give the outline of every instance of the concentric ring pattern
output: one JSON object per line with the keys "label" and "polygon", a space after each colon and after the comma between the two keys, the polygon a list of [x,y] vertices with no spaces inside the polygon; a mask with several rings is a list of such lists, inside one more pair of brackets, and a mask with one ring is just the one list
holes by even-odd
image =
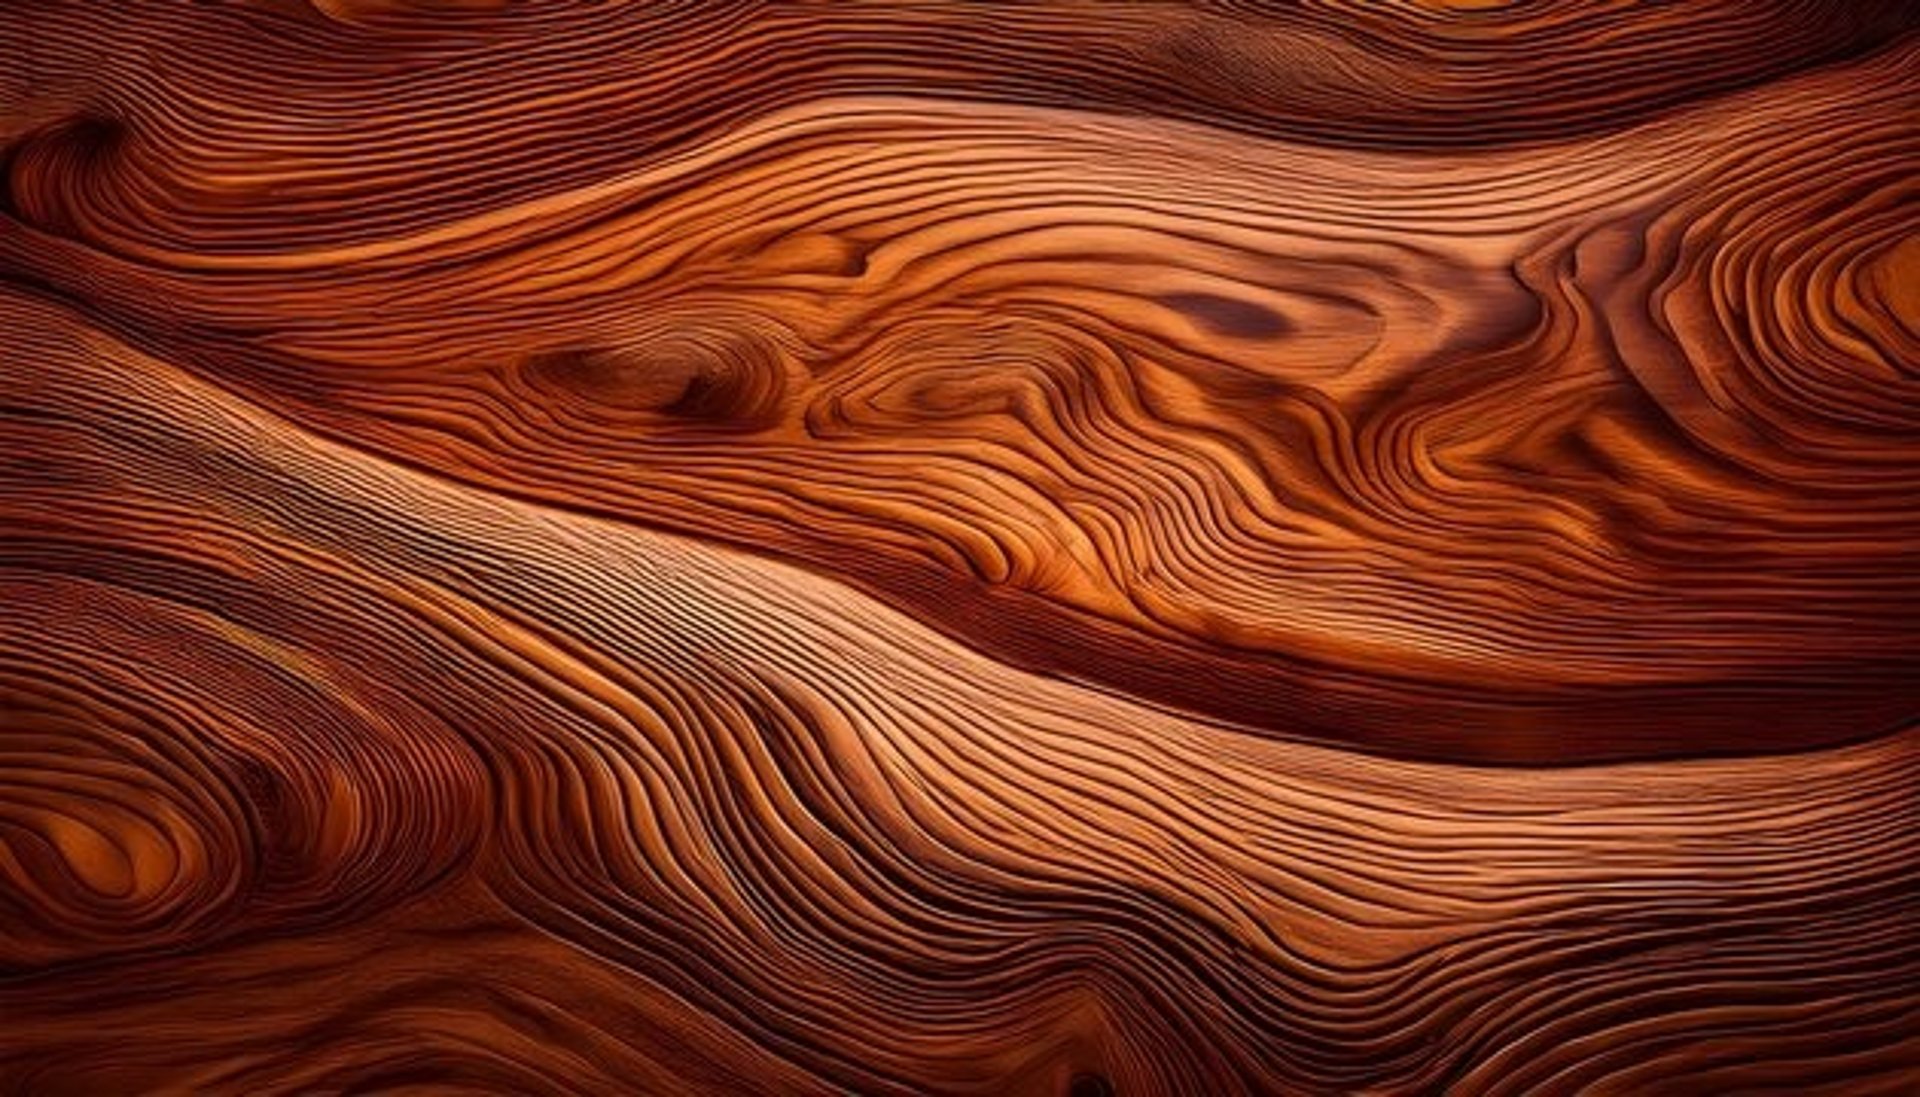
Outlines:
{"label": "concentric ring pattern", "polygon": [[1920,17],[1897,0],[883,3],[540,0],[0,1],[0,1089],[8,1093],[1317,1094],[1901,1094],[1920,1090]]}

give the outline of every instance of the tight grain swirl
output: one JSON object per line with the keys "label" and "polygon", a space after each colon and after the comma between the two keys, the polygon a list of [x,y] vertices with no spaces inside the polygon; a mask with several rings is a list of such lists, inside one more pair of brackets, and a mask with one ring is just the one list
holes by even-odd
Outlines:
{"label": "tight grain swirl", "polygon": [[623,4],[346,0],[107,4],[62,0],[1,11],[0,283],[0,1087],[10,1092],[1383,1093],[1900,1093],[1920,1083],[1920,819],[1920,235],[1920,27],[1899,3]]}

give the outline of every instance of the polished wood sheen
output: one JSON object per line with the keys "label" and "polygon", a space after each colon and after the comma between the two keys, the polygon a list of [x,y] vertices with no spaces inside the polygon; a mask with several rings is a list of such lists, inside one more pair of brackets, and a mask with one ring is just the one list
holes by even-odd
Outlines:
{"label": "polished wood sheen", "polygon": [[1315,1094],[1906,1094],[1920,1087],[1920,12],[1903,0],[1171,3],[0,0],[0,1090],[8,1093]]}

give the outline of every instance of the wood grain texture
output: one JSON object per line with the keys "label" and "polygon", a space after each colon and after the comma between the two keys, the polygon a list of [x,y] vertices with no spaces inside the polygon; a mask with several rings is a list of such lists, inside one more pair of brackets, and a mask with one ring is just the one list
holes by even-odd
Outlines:
{"label": "wood grain texture", "polygon": [[0,1090],[24,1093],[255,1092],[1291,1094],[1906,1093],[1920,1085],[1920,170],[1920,25],[1909,3],[832,4],[0,1],[0,254]]}

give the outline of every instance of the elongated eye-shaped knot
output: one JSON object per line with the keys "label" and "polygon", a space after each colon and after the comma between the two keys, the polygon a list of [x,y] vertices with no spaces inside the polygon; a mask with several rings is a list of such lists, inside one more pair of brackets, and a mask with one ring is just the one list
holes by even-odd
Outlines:
{"label": "elongated eye-shaped knot", "polygon": [[1293,332],[1293,326],[1286,318],[1264,305],[1253,301],[1207,293],[1192,292],[1167,295],[1162,301],[1165,305],[1187,316],[1208,331],[1233,338],[1257,340],[1280,338]]}
{"label": "elongated eye-shaped knot", "polygon": [[760,340],[702,331],[641,342],[564,348],[530,356],[522,368],[534,386],[588,403],[600,414],[641,416],[664,426],[733,432],[763,429],[778,419],[787,398],[785,370],[776,348]]}

